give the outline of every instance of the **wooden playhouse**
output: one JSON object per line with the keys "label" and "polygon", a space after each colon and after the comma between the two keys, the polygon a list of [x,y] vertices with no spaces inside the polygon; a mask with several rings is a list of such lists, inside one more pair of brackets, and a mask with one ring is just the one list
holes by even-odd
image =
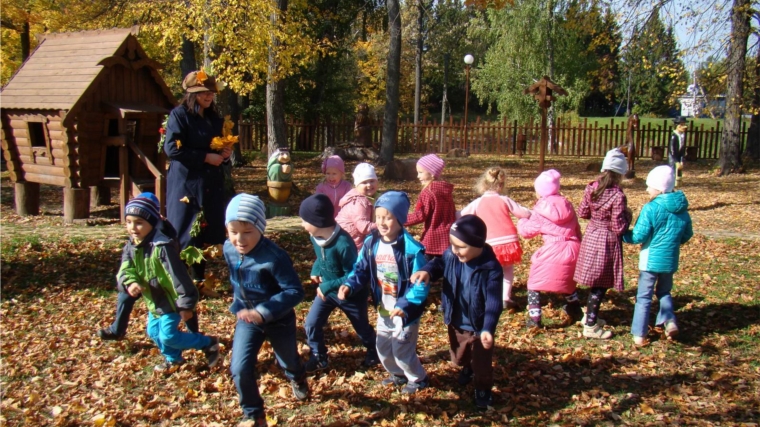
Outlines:
{"label": "wooden playhouse", "polygon": [[0,115],[2,122],[2,145],[11,180],[15,185],[16,212],[20,215],[35,215],[39,213],[39,195],[40,183],[63,187],[64,222],[88,217],[90,205],[109,204],[111,188],[118,188],[121,217],[123,222],[124,206],[130,197],[142,191],[153,191],[160,198],[162,215],[165,209],[165,157],[157,150],[163,118],[176,105],[176,100],[158,72],[160,65],[148,57],[136,39],[137,27],[130,28],[44,35],[37,48],[0,93]]}

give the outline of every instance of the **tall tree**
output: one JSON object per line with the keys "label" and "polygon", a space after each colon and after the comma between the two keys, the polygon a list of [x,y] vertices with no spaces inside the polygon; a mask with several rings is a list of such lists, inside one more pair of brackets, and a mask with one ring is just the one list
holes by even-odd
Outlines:
{"label": "tall tree", "polygon": [[670,110],[676,106],[676,96],[686,90],[686,77],[685,68],[679,56],[679,52],[672,27],[666,27],[660,17],[659,8],[655,8],[648,20],[641,27],[635,26],[632,36],[623,53],[623,67],[630,80],[630,97],[634,105],[632,112],[642,114],[653,114],[661,116],[667,116]]}
{"label": "tall tree", "polygon": [[718,163],[721,176],[740,171],[742,166],[741,151],[741,132],[740,134],[742,100],[743,96],[743,78],[748,40],[750,32],[751,0],[734,0],[731,15],[731,39],[728,53],[727,100],[726,113],[721,141],[720,154]]}
{"label": "tall tree", "polygon": [[[754,84],[752,90],[753,95],[751,105],[751,111],[752,115],[747,137],[747,144],[743,156],[754,161],[760,161],[760,31],[754,34],[758,37],[758,42],[756,45],[756,55],[754,63]],[[756,12],[754,16],[760,20],[760,13]]]}
{"label": "tall tree", "polygon": [[[287,132],[285,120],[285,80],[280,74],[279,66],[280,62],[278,55],[279,47],[282,45],[281,36],[274,31],[270,31],[270,46],[268,54],[268,61],[266,95],[267,126],[268,154],[270,155],[280,147],[287,147]],[[276,7],[271,13],[271,19],[272,29],[276,29],[280,25],[279,21],[283,19],[288,7],[288,0],[276,0]]]}
{"label": "tall tree", "polygon": [[384,114],[383,132],[380,153],[380,164],[386,164],[393,160],[395,140],[396,140],[398,124],[399,98],[400,68],[402,43],[401,34],[401,17],[399,4],[399,0],[386,0],[386,5],[388,13],[388,21],[389,47],[387,65],[386,94],[386,100]]}

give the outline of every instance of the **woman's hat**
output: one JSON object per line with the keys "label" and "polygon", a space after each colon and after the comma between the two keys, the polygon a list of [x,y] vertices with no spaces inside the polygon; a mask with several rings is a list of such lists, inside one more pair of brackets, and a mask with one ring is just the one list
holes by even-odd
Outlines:
{"label": "woman's hat", "polygon": [[209,91],[216,93],[218,92],[218,87],[214,76],[208,75],[202,70],[198,71],[194,71],[188,74],[184,79],[182,85],[183,89],[185,89],[187,93],[195,93]]}

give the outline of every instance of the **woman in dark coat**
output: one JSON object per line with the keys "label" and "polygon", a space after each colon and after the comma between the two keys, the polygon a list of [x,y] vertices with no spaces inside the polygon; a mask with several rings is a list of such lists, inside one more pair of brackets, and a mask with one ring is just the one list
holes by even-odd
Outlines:
{"label": "woman in dark coat", "polygon": [[[222,136],[223,119],[215,111],[214,97],[217,91],[215,78],[202,71],[193,71],[184,78],[183,85],[186,93],[179,106],[172,110],[167,121],[164,150],[170,161],[167,180],[167,219],[177,229],[179,243],[182,249],[192,245],[202,250],[206,245],[224,244],[225,237],[224,216],[227,202],[224,187],[223,162],[228,162],[232,149],[226,148],[218,152],[211,149],[212,138]],[[201,292],[208,296],[215,294],[211,289],[203,289],[206,261],[191,266],[191,276]]]}

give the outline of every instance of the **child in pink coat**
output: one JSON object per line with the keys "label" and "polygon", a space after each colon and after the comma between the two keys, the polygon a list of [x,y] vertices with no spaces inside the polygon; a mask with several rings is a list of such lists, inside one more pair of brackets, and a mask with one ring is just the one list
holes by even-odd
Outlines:
{"label": "child in pink coat", "polygon": [[358,250],[362,248],[364,240],[369,233],[377,228],[372,218],[373,206],[374,201],[370,198],[375,195],[378,187],[378,181],[374,166],[367,163],[360,163],[356,167],[353,173],[354,183],[356,187],[348,192],[339,202],[340,208],[340,212],[335,218],[338,225],[350,234]]}
{"label": "child in pink coat", "polygon": [[476,190],[481,196],[461,210],[460,215],[474,214],[483,220],[487,227],[486,243],[491,246],[503,270],[503,309],[514,309],[518,306],[511,299],[511,290],[514,279],[514,264],[521,262],[523,253],[515,226],[509,214],[511,214],[518,218],[529,218],[531,214],[530,210],[522,206],[509,197],[501,194],[504,189],[506,181],[506,171],[499,167],[490,167],[485,171],[476,184]]}
{"label": "child in pink coat", "polygon": [[340,210],[340,201],[352,188],[351,184],[344,179],[345,170],[344,161],[338,156],[335,155],[325,158],[322,164],[322,171],[325,176],[324,181],[317,186],[315,193],[328,195],[334,207],[334,215],[336,218]]}
{"label": "child in pink coat", "polygon": [[581,231],[573,205],[559,193],[561,174],[554,169],[543,172],[535,181],[534,186],[538,199],[533,209],[530,219],[520,219],[517,226],[519,234],[524,238],[529,239],[541,234],[543,238],[543,246],[536,251],[532,257],[528,283],[528,307],[529,317],[527,321],[527,327],[541,327],[541,313],[540,292],[551,292],[564,294],[567,304],[563,309],[573,324],[581,319],[583,315],[573,277],[580,247]]}

